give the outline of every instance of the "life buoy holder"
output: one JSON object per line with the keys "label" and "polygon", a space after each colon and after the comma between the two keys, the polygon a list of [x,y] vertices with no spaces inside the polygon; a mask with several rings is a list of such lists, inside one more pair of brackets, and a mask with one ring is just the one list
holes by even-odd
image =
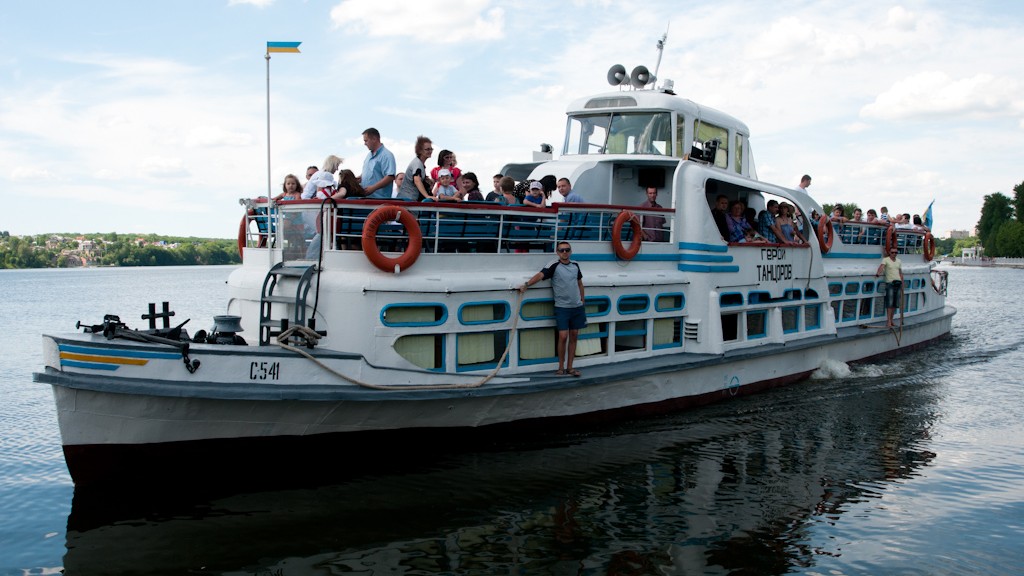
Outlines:
{"label": "life buoy holder", "polygon": [[885,234],[884,255],[888,255],[891,249],[897,246],[896,230],[894,226],[890,225],[887,229]]}
{"label": "life buoy holder", "polygon": [[[377,268],[386,272],[398,272],[410,268],[419,257],[422,247],[422,233],[417,221],[411,212],[400,206],[392,205],[384,205],[375,209],[367,216],[362,229],[362,248],[368,260]],[[377,245],[376,238],[379,227],[386,222],[397,219],[404,226],[409,240],[404,252],[399,257],[389,257],[384,255]]]}
{"label": "life buoy holder", "polygon": [[817,237],[822,254],[826,254],[830,251],[834,241],[835,233],[834,227],[830,218],[826,215],[822,215],[819,220],[816,232]]}
{"label": "life buoy holder", "polygon": [[925,262],[930,261],[934,258],[936,247],[935,241],[933,235],[930,233],[926,233],[924,237],[923,244],[923,255]]}
{"label": "life buoy holder", "polygon": [[[630,260],[634,258],[640,250],[642,242],[642,226],[640,220],[636,215],[629,211],[623,210],[616,218],[613,224],[612,231],[612,239],[611,239],[613,251],[619,259]],[[629,248],[625,247],[622,240],[622,234],[623,228],[628,221],[631,225],[632,229],[632,239]]]}

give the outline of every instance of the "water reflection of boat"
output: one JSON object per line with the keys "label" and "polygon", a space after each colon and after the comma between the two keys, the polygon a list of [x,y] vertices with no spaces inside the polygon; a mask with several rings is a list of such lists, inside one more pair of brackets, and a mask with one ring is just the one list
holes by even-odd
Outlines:
{"label": "water reflection of boat", "polygon": [[[406,446],[396,431],[411,437],[444,431],[458,438],[498,430],[650,415],[802,380],[825,361],[857,361],[924,345],[948,334],[954,312],[930,278],[934,241],[928,233],[869,224],[837,225],[827,218],[802,221],[809,241],[801,244],[746,243],[722,237],[711,207],[721,198],[760,209],[779,199],[812,216],[823,207],[804,192],[757,180],[746,125],[736,118],[642,83],[633,90],[594,95],[571,104],[562,157],[533,167],[533,178],[550,174],[569,178],[586,203],[564,203],[548,208],[472,203],[409,203],[360,199],[324,206],[311,201],[255,202],[243,221],[244,265],[231,276],[228,310],[215,334],[189,336],[177,329],[131,330],[115,316],[81,334],[44,336],[45,369],[34,378],[53,387],[66,462],[76,484],[122,481],[141,474],[153,479],[189,480],[198,461],[207,469],[229,461],[235,471],[274,452],[282,457],[268,465],[278,470],[305,465],[288,457],[303,448],[334,455],[374,441],[387,450]],[[555,246],[568,240],[585,272],[587,328],[581,332],[575,367],[584,371],[581,378],[558,377],[553,299],[547,290],[533,290],[521,302],[515,288],[554,259]],[[884,321],[883,284],[874,277],[884,246],[899,249],[905,278],[899,329],[864,330]],[[321,252],[315,260],[301,259],[285,228],[308,214],[320,222]],[[662,188],[664,208],[642,208],[645,187]],[[246,346],[238,330],[254,341]]]}
{"label": "water reflection of boat", "polygon": [[178,574],[193,570],[234,573],[540,573],[593,571],[603,573],[708,573],[755,569],[762,574],[779,574],[814,564],[816,556],[831,551],[811,548],[807,533],[814,522],[840,523],[849,504],[878,497],[891,482],[914,476],[935,456],[928,451],[928,433],[934,417],[933,392],[928,385],[875,378],[851,388],[849,380],[800,385],[791,390],[663,418],[618,425],[590,435],[526,439],[515,446],[465,451],[437,448],[398,470],[379,472],[376,461],[350,462],[346,479],[329,486],[198,496],[164,491],[110,498],[106,492],[77,488],[68,525],[65,568],[68,573],[121,573]]}

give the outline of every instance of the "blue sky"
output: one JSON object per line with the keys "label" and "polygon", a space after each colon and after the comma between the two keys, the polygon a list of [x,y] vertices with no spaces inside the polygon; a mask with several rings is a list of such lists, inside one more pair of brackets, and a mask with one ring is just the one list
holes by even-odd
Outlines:
{"label": "blue sky", "polygon": [[358,173],[365,153],[360,132],[374,125],[404,169],[419,133],[458,153],[459,165],[485,180],[507,162],[527,161],[543,141],[561,147],[566,104],[576,97],[608,90],[604,75],[611,64],[655,66],[655,43],[670,26],[659,77],[674,79],[677,93],[734,115],[748,123],[759,177],[794,187],[802,173],[811,173],[815,198],[916,213],[935,198],[936,232],[974,228],[984,194],[1006,192],[1024,180],[1024,83],[1019,55],[1024,54],[1024,2],[888,2],[718,1],[713,3],[584,1],[535,1],[259,0],[60,2],[0,2],[0,229],[19,235],[59,231],[141,233],[233,237],[241,211],[237,199],[267,193],[265,41],[301,41],[301,54],[274,54],[271,61],[271,174],[275,193],[284,176],[337,153]]}

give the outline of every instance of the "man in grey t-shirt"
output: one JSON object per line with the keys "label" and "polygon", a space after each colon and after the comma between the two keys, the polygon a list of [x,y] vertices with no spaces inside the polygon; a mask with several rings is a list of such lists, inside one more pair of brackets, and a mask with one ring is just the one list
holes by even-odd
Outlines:
{"label": "man in grey t-shirt", "polygon": [[584,303],[585,293],[580,266],[570,260],[571,248],[570,243],[562,241],[557,244],[558,261],[540,271],[524,283],[519,289],[522,294],[533,284],[546,279],[551,279],[554,298],[554,305],[558,337],[557,350],[559,365],[556,375],[571,375],[577,377],[581,376],[580,371],[573,368],[573,363],[579,331],[587,325]]}

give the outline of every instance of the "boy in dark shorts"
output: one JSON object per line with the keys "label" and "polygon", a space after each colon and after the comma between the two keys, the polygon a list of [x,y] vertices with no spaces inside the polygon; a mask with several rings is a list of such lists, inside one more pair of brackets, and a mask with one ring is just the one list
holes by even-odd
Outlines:
{"label": "boy in dark shorts", "polygon": [[559,365],[556,374],[563,375],[581,376],[580,371],[573,368],[579,330],[587,326],[585,308],[583,302],[585,297],[581,271],[578,264],[570,260],[571,248],[570,243],[562,241],[557,244],[558,261],[540,271],[524,283],[519,289],[522,294],[532,285],[542,280],[551,279],[554,296],[554,306],[558,337],[557,349]]}

